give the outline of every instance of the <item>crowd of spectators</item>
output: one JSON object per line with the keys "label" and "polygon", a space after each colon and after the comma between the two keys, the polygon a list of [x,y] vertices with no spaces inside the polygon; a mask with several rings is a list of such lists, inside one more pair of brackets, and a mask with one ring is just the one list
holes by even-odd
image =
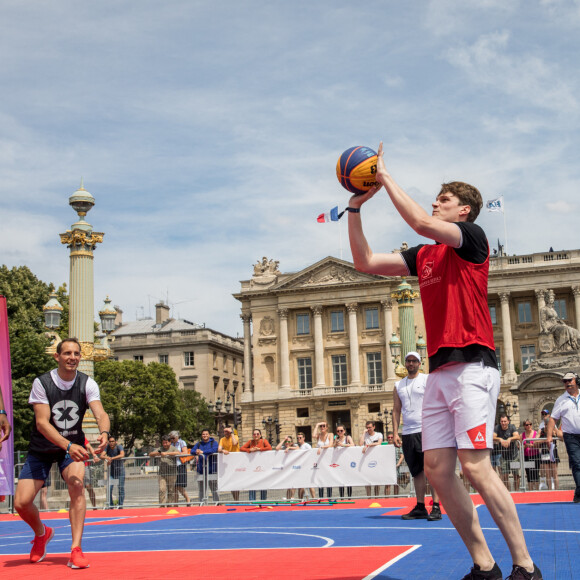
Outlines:
{"label": "crowd of spectators", "polygon": [[[203,430],[199,441],[189,448],[186,442],[181,439],[178,431],[173,431],[161,438],[162,446],[148,454],[150,458],[157,460],[158,464],[159,492],[159,504],[163,506],[177,506],[180,493],[189,506],[192,502],[186,492],[188,463],[197,476],[199,499],[206,498],[210,493],[212,502],[218,503],[220,499],[217,487],[217,458],[219,453],[227,454],[239,452],[251,453],[271,451],[273,447],[269,441],[263,437],[260,429],[254,429],[251,438],[241,446],[238,436],[231,426],[224,426],[223,436],[218,440],[212,436],[209,429]],[[334,434],[330,431],[327,422],[319,422],[313,431],[314,446],[319,452],[330,447],[354,447],[355,443],[344,424],[337,425]],[[384,444],[393,444],[393,434],[389,433],[386,441],[383,441],[383,435],[375,430],[375,422],[367,421],[365,434],[360,438],[361,453],[365,453],[369,447]],[[401,487],[408,487],[410,479],[401,450],[396,448],[397,470],[397,485],[384,486],[384,495],[398,495]],[[306,439],[305,433],[301,431],[296,434],[296,442],[291,434],[283,437],[274,449],[287,453],[300,449],[309,449],[313,447]],[[317,495],[314,489],[296,489],[290,488],[286,490],[286,500],[324,498],[324,488],[319,488]],[[248,501],[267,500],[269,490],[249,490]],[[107,449],[102,456],[110,455],[109,463],[120,457],[115,440],[111,438],[112,450]],[[353,494],[352,486],[344,486],[338,487],[338,497],[343,498],[351,498]],[[380,486],[368,486],[366,490],[369,497],[380,495]],[[232,491],[233,501],[240,501],[240,491]],[[326,490],[326,497],[330,499],[333,495],[333,488],[329,486]],[[119,499],[124,491],[119,482]],[[113,484],[109,496],[111,502],[113,495]]]}

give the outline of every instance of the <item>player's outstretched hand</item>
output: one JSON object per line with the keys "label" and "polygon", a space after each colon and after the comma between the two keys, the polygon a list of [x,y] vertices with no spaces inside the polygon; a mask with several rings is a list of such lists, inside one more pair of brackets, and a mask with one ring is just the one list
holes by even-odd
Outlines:
{"label": "player's outstretched hand", "polygon": [[81,445],[73,444],[70,448],[69,453],[70,457],[76,462],[85,461],[89,459],[89,455],[85,448]]}
{"label": "player's outstretched hand", "polygon": [[365,193],[352,196],[349,201],[349,207],[359,208],[376,194],[383,186],[383,180],[379,178],[379,176],[383,177],[388,175],[386,169],[383,158],[383,144],[381,141],[377,153],[377,185],[371,188]]}

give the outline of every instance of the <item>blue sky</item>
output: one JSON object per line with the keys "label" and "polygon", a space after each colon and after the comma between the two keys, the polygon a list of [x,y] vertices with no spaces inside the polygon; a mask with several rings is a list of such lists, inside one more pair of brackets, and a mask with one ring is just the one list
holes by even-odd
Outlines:
{"label": "blue sky", "polygon": [[[280,261],[281,271],[294,272],[330,255],[350,260],[345,224],[317,224],[316,216],[336,205],[346,207],[349,195],[337,182],[334,164],[342,151],[354,145],[376,146],[383,139],[387,166],[400,184],[427,209],[443,181],[464,180],[478,186],[485,200],[504,195],[509,254],[579,248],[577,228],[570,217],[577,213],[579,184],[580,2],[569,0],[440,0],[351,2],[338,0],[256,2],[178,0],[166,2],[144,0],[100,2],[4,0],[0,6],[0,171],[0,263],[29,266],[43,281],[68,282],[68,251],[57,236],[77,220],[67,201],[82,179],[97,201],[87,220],[106,237],[95,253],[95,305],[98,310],[106,294],[124,310],[124,320],[153,313],[156,300],[168,299],[174,314],[230,334],[242,334],[239,303],[231,296],[252,273],[252,265],[263,256]],[[366,234],[374,251],[387,251],[420,241],[396,213],[383,192],[362,210]],[[505,237],[502,215],[483,211],[479,220],[493,245]]]}

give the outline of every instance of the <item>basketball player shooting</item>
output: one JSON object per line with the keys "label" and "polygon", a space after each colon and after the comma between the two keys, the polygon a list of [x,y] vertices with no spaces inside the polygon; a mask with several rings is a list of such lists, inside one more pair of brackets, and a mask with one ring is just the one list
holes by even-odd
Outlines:
{"label": "basketball player shooting", "polygon": [[[455,473],[456,457],[460,460],[463,472],[482,497],[508,545],[513,562],[510,580],[542,580],[542,574],[530,557],[512,497],[489,462],[500,382],[487,299],[489,248],[485,234],[474,222],[482,206],[481,193],[474,187],[462,182],[444,183],[432,206],[431,215],[405,193],[385,168],[382,142],[378,151],[376,180],[378,184],[365,194],[352,196],[349,203],[349,237],[354,264],[357,270],[374,274],[418,277],[426,327],[430,371],[423,403],[423,446],[426,476],[437,492],[446,511],[473,559],[473,567],[463,580],[500,580],[503,576],[486,543],[475,508],[467,491]],[[373,253],[363,233],[361,209],[383,186],[398,213],[416,233],[435,242],[414,247],[400,253]]]}

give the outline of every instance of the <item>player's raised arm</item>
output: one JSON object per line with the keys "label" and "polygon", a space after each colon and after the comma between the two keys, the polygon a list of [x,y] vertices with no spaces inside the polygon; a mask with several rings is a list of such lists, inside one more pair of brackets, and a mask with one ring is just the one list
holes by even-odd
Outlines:
{"label": "player's raised arm", "polygon": [[356,195],[352,197],[349,202],[349,213],[348,218],[349,238],[354,265],[357,270],[368,273],[386,275],[406,275],[409,273],[405,264],[400,254],[373,253],[363,233],[361,216],[360,212],[353,211],[361,208],[364,203],[370,199],[380,190],[382,186],[378,186],[370,189],[365,195]]}
{"label": "player's raised arm", "polygon": [[452,222],[466,221],[471,208],[467,205],[463,205],[456,211],[449,212],[447,206],[452,200],[444,194],[439,195],[433,204],[433,211],[431,216],[399,186],[387,170],[384,161],[383,143],[381,142],[378,150],[376,179],[386,190],[399,214],[416,233],[430,239],[455,248],[459,247],[461,240],[461,231]]}

